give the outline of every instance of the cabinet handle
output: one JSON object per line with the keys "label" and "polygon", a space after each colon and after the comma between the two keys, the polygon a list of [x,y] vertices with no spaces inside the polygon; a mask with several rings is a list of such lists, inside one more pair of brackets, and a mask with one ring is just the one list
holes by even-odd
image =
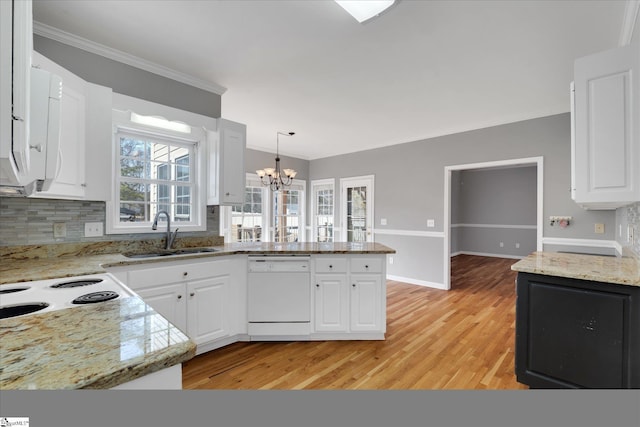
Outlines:
{"label": "cabinet handle", "polygon": [[356,285],[355,282],[354,284],[353,282],[352,287],[354,287],[355,289]]}
{"label": "cabinet handle", "polygon": [[228,192],[224,194],[227,196],[230,196],[230,193]]}
{"label": "cabinet handle", "polygon": [[182,295],[178,295],[177,298],[179,301],[182,297]]}
{"label": "cabinet handle", "polygon": [[329,268],[332,269],[333,267],[333,265],[329,265]]}
{"label": "cabinet handle", "polygon": [[183,275],[185,278],[188,274],[188,272],[184,272]]}
{"label": "cabinet handle", "polygon": [[367,265],[365,265],[365,269],[368,269],[370,267]]}
{"label": "cabinet handle", "polygon": [[192,297],[196,294],[193,292],[192,292],[190,293],[190,297]]}
{"label": "cabinet handle", "polygon": [[316,284],[316,287],[318,288],[321,286],[318,284]]}

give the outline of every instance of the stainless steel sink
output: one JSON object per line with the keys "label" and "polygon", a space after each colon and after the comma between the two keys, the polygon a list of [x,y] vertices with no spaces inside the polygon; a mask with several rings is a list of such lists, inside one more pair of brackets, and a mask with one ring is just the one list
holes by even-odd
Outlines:
{"label": "stainless steel sink", "polygon": [[162,257],[184,255],[190,254],[209,253],[215,252],[219,251],[219,249],[208,247],[202,247],[200,248],[187,248],[169,251],[164,250],[145,253],[128,253],[123,255],[128,258],[147,258]]}

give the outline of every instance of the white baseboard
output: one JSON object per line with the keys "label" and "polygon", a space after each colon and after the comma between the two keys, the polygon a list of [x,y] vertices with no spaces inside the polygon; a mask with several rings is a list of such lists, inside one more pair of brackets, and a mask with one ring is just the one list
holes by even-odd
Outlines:
{"label": "white baseboard", "polygon": [[393,275],[388,275],[385,277],[389,280],[401,282],[415,285],[433,288],[437,289],[446,290],[444,284],[440,283],[432,282],[411,278]]}

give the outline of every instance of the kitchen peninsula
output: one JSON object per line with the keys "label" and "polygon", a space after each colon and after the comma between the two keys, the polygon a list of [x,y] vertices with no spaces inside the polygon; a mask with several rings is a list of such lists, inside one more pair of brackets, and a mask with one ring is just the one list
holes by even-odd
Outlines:
{"label": "kitchen peninsula", "polygon": [[511,267],[518,272],[516,314],[516,373],[518,381],[534,388],[640,388],[640,271],[638,259],[631,257],[611,257],[563,253],[535,252]]}
{"label": "kitchen peninsula", "polygon": [[[243,243],[213,246],[202,252],[139,258],[134,256],[158,250],[146,242],[133,243],[124,249],[121,243],[101,242],[97,244],[80,244],[3,248],[3,262],[0,268],[0,286],[39,280],[112,273],[138,295],[104,303],[0,320],[0,355],[1,359],[0,389],[28,389],[111,388],[182,363],[195,355],[236,341],[270,339],[274,336],[249,335],[247,317],[247,260],[249,256],[272,257],[309,257],[309,288],[310,332],[307,337],[294,336],[290,339],[383,339],[385,328],[386,287],[385,280],[386,255],[396,251],[378,243]],[[374,319],[377,330],[360,332],[358,321],[373,314],[380,317]],[[180,244],[203,244],[184,238]],[[360,295],[356,290],[361,284],[366,293]],[[326,286],[328,293],[320,292]]]}

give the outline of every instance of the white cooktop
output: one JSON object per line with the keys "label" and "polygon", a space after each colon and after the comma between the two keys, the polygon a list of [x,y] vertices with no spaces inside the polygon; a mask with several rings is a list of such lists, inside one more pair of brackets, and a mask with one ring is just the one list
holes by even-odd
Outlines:
{"label": "white cooktop", "polygon": [[[136,294],[111,274],[110,273],[87,275],[9,284],[0,286],[0,307],[12,306],[26,304],[45,303],[49,304],[47,307],[30,314],[38,314],[46,312],[85,305],[73,303],[76,298],[90,294],[89,301],[93,298],[99,299],[108,295],[112,300],[132,296]],[[93,305],[102,303],[93,301]],[[19,290],[14,292],[7,291]]]}

